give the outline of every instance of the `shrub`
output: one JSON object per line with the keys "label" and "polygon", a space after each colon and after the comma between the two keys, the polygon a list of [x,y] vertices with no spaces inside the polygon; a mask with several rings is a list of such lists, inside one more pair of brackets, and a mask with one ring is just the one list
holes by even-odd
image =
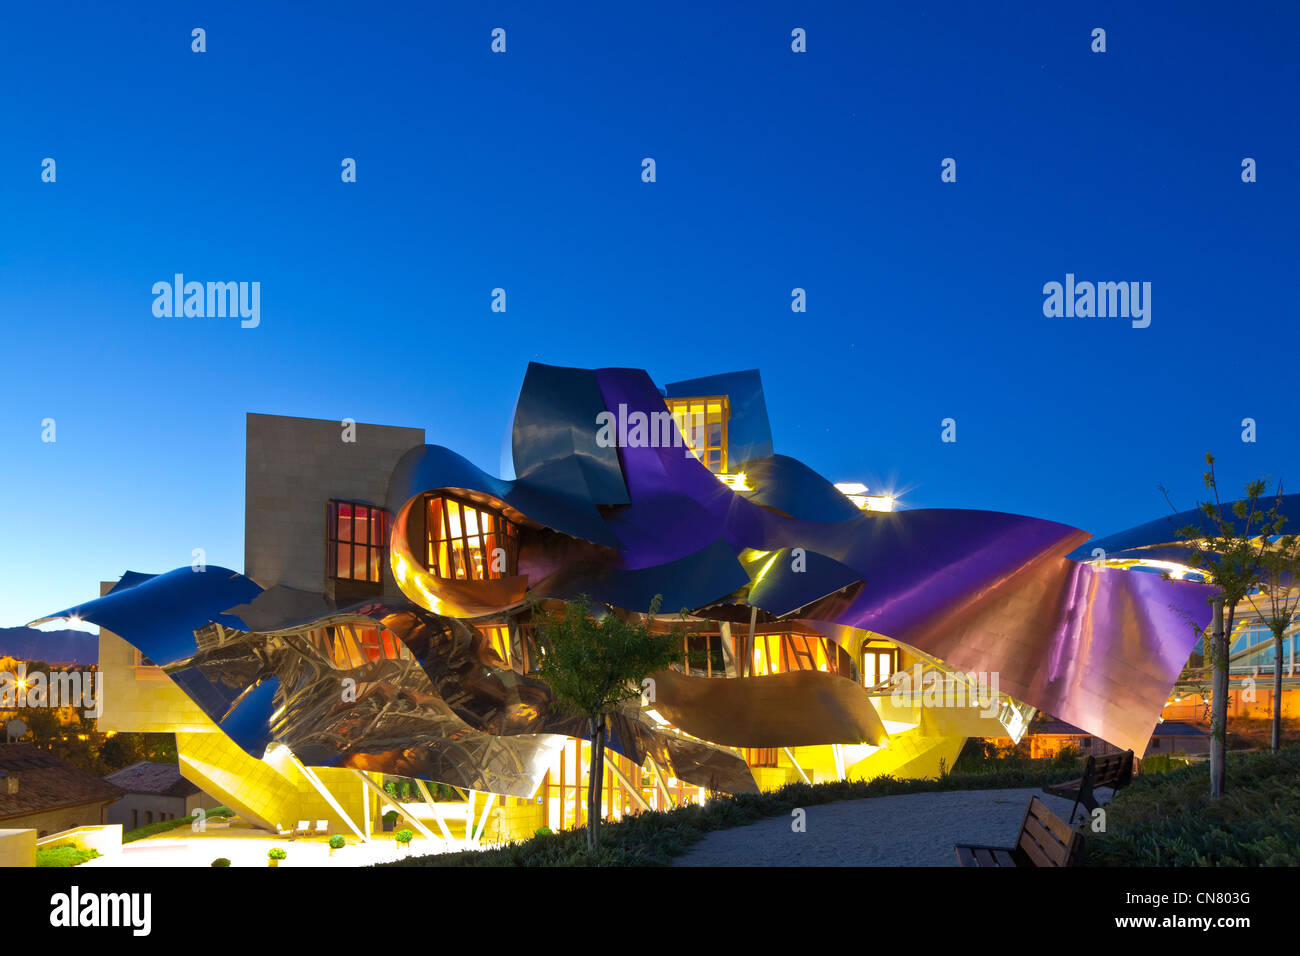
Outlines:
{"label": "shrub", "polygon": [[282,860],[287,857],[287,853],[284,849],[277,847],[269,849],[268,854],[268,858],[274,860]]}
{"label": "shrub", "polygon": [[38,848],[36,854],[36,867],[73,867],[102,855],[97,850],[89,849],[80,849],[74,846],[61,846],[49,848]]}
{"label": "shrub", "polygon": [[1002,769],[972,774],[950,773],[940,779],[899,780],[884,775],[868,782],[848,781],[816,784],[792,783],[777,790],[756,794],[733,795],[717,794],[706,806],[688,805],[660,812],[647,811],[602,825],[602,844],[596,853],[588,852],[584,830],[571,830],[556,834],[537,834],[528,840],[479,851],[413,856],[374,865],[383,866],[625,866],[667,865],[673,857],[680,855],[709,831],[746,825],[773,815],[788,816],[793,809],[843,800],[922,792],[1020,788],[1064,781],[1078,774],[1068,768],[1048,767],[1031,771]]}
{"label": "shrub", "polygon": [[1140,765],[1140,773],[1145,774],[1151,773],[1162,774],[1168,773],[1172,770],[1188,766],[1190,762],[1184,759],[1175,758],[1168,754],[1161,754],[1148,757],[1142,759]]}
{"label": "shrub", "polygon": [[409,829],[404,829],[396,833],[395,839],[398,844],[409,845],[413,838],[413,832]]}
{"label": "shrub", "polygon": [[1227,765],[1227,782],[1224,795],[1217,800],[1209,799],[1209,766],[1207,762],[1150,774],[1146,761],[1132,785],[1118,793],[1107,808],[1107,833],[1087,833],[1089,866],[1300,866],[1300,747],[1291,746],[1278,753],[1230,754]]}
{"label": "shrub", "polygon": [[979,738],[968,738],[952,767],[952,772],[960,774],[972,774],[994,772],[1002,770],[1044,768],[1052,766],[1051,758],[1031,758],[1028,735],[1018,745],[1001,747],[992,741]]}
{"label": "shrub", "polygon": [[[192,824],[197,817],[197,814],[165,821],[159,821],[133,830],[127,831],[123,834],[123,844],[127,843],[184,826]],[[205,812],[205,819],[223,818],[233,816],[234,812],[227,807],[221,806]]]}
{"label": "shrub", "polygon": [[552,831],[548,826],[542,826],[537,829],[534,835],[538,837],[552,835],[554,831]]}
{"label": "shrub", "polygon": [[329,847],[335,850],[343,848],[346,843],[345,838],[341,835],[335,835],[330,837],[329,842]]}
{"label": "shrub", "polygon": [[1079,749],[1073,745],[1066,745],[1059,750],[1054,759],[1054,765],[1074,769],[1079,768],[1081,763]]}
{"label": "shrub", "polygon": [[212,867],[220,867],[222,868],[231,866],[231,861],[227,858],[217,858],[209,865]]}

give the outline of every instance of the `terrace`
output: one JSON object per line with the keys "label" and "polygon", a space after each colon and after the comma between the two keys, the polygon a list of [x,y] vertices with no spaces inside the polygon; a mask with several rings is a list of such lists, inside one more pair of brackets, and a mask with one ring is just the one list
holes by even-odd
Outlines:
{"label": "terrace", "polygon": [[107,854],[82,864],[86,867],[209,867],[215,859],[226,858],[236,867],[268,866],[268,852],[275,847],[283,848],[287,854],[277,867],[356,867],[397,860],[407,855],[425,855],[473,848],[462,840],[428,839],[415,832],[409,851],[400,847],[391,834],[378,834],[367,843],[347,834],[347,845],[331,854],[328,836],[299,836],[292,839],[267,832],[236,817],[227,826],[210,824],[201,832],[185,826],[124,844],[119,852]]}

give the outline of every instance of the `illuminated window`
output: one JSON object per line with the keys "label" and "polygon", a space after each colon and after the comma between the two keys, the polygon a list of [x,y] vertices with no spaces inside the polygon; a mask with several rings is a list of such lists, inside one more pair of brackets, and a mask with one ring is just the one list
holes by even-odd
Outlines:
{"label": "illuminated window", "polygon": [[489,645],[496,655],[510,668],[521,673],[529,673],[536,669],[537,657],[533,641],[531,625],[510,625],[498,622],[475,625],[487,639]]}
{"label": "illuminated window", "polygon": [[666,403],[675,420],[684,440],[694,454],[713,472],[719,474],[727,472],[727,459],[729,404],[727,395],[695,398],[667,399]]}
{"label": "illuminated window", "polygon": [[897,668],[897,648],[865,646],[862,653],[862,677],[864,686],[873,687],[885,682],[893,675]]}
{"label": "illuminated window", "polygon": [[426,498],[426,564],[430,572],[441,578],[480,581],[498,579],[515,575],[517,571],[518,545],[518,527],[498,513],[446,495],[439,495]]}
{"label": "illuminated window", "polygon": [[851,658],[839,645],[821,636],[795,633],[779,634],[756,634],[753,640],[753,676],[763,676],[799,670],[813,670],[831,673],[846,677],[851,677]]}
{"label": "illuminated window", "polygon": [[327,575],[336,579],[381,583],[383,565],[387,558],[389,523],[388,514],[382,509],[358,503],[331,500],[327,504]]}
{"label": "illuminated window", "polygon": [[376,624],[353,623],[312,629],[305,635],[320,654],[329,660],[338,668],[345,669],[360,667],[369,662],[384,660],[412,660],[413,656],[407,647],[391,631]]}
{"label": "illuminated window", "polygon": [[512,664],[511,644],[509,626],[493,624],[491,625],[478,625],[478,629],[486,637],[491,648],[500,659],[508,665]]}

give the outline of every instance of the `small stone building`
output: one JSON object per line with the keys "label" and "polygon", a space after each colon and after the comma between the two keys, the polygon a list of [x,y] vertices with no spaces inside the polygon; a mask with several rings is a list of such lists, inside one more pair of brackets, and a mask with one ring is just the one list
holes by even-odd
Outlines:
{"label": "small stone building", "polygon": [[39,838],[77,827],[106,824],[107,808],[124,794],[118,787],[59,759],[50,753],[29,744],[0,744],[0,829],[35,829]]}
{"label": "small stone building", "polygon": [[198,809],[211,810],[220,803],[182,776],[177,765],[141,761],[106,776],[105,780],[126,793],[123,797],[108,808],[107,823],[121,823],[125,832],[157,822],[190,816]]}

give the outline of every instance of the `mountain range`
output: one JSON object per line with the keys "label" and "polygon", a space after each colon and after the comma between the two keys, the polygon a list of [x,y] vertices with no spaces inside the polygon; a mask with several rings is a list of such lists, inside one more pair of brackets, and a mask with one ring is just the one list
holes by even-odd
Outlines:
{"label": "mountain range", "polygon": [[0,656],[9,656],[19,660],[39,660],[47,662],[75,662],[79,664],[97,664],[99,635],[72,629],[45,631],[24,627],[2,627],[0,631]]}

